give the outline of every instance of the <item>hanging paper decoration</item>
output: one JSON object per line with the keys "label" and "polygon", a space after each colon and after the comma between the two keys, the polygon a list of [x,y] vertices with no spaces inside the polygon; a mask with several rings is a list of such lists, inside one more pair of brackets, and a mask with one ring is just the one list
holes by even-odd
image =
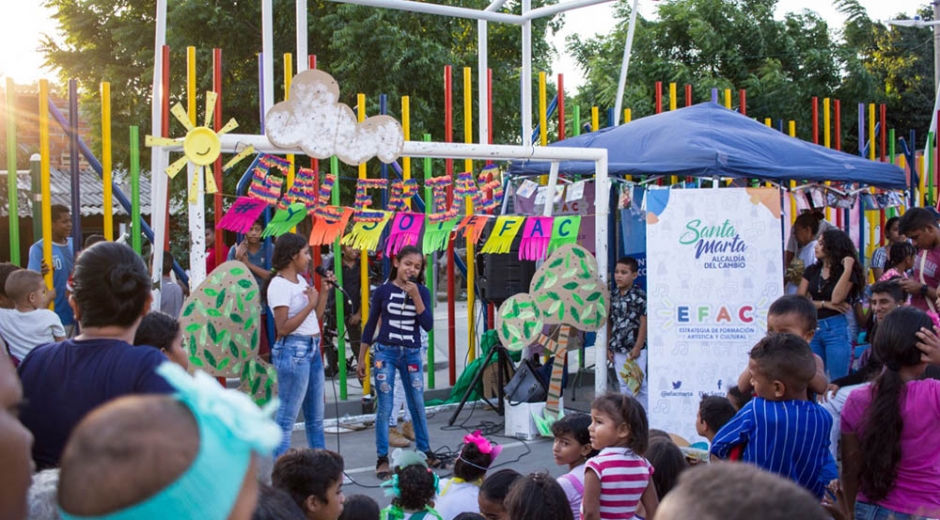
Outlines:
{"label": "hanging paper decoration", "polygon": [[512,243],[527,218],[520,216],[500,216],[497,219],[492,232],[481,250],[481,253],[509,253],[512,248]]}
{"label": "hanging paper decoration", "polygon": [[267,168],[255,167],[253,174],[252,183],[248,191],[249,196],[256,198],[265,202],[270,205],[275,205],[278,200],[284,180],[283,178],[269,175]]}
{"label": "hanging paper decoration", "polygon": [[390,229],[390,233],[387,240],[385,251],[388,256],[394,255],[405,246],[417,246],[419,237],[424,223],[424,214],[406,212],[396,214]]}
{"label": "hanging paper decoration", "polygon": [[476,244],[481,236],[486,224],[490,217],[486,215],[468,215],[461,220],[454,232],[459,232],[462,228],[464,231],[464,236],[469,239],[472,244]]}
{"label": "hanging paper decoration", "polygon": [[482,203],[482,193],[477,189],[477,185],[474,181],[474,177],[472,172],[461,172],[458,175],[454,190],[455,196],[458,196],[470,198],[474,206],[480,206]]}
{"label": "hanging paper decoration", "polygon": [[457,209],[452,207],[448,209],[447,200],[447,189],[451,182],[450,177],[446,176],[433,177],[425,181],[425,187],[432,187],[432,198],[433,204],[431,213],[428,217],[430,223],[435,223],[453,219],[457,217],[458,213]]}
{"label": "hanging paper decoration", "polygon": [[355,212],[354,222],[380,222],[384,217],[384,212],[380,210],[376,210],[370,211],[369,208],[372,204],[372,200],[368,192],[369,189],[385,189],[387,185],[387,179],[358,179],[357,184],[354,206]]}
{"label": "hanging paper decoration", "polygon": [[382,234],[389,220],[393,214],[390,212],[380,211],[381,216],[378,221],[365,221],[357,222],[353,227],[351,231],[342,238],[341,243],[347,245],[356,249],[372,251],[378,249]]}
{"label": "hanging paper decoration", "polygon": [[521,260],[527,260],[536,261],[544,259],[547,251],[551,236],[553,217],[527,217],[525,223],[521,240],[518,258]]}
{"label": "hanging paper decoration", "polygon": [[315,171],[308,168],[299,168],[295,177],[294,183],[289,189],[287,193],[281,200],[277,209],[286,209],[290,203],[303,203],[308,209],[312,209],[316,204],[316,198]]}
{"label": "hanging paper decoration", "polygon": [[302,221],[307,216],[307,207],[302,203],[294,203],[285,209],[277,211],[262,234],[262,237],[279,236],[289,231]]}
{"label": "hanging paper decoration", "polygon": [[290,169],[290,163],[287,159],[277,156],[268,154],[264,154],[257,160],[267,169],[276,168],[286,175]]}
{"label": "hanging paper decoration", "polygon": [[319,206],[315,212],[314,222],[309,241],[309,245],[332,245],[335,240],[342,234],[346,227],[349,220],[353,214],[353,210],[347,207],[329,206]]}
{"label": "hanging paper decoration", "polygon": [[417,191],[417,182],[412,178],[407,180],[396,180],[392,182],[390,191],[389,200],[387,207],[388,211],[408,211],[410,208],[407,202]]}
{"label": "hanging paper decoration", "polygon": [[548,246],[548,252],[550,253],[560,247],[567,244],[576,244],[581,224],[581,215],[569,215],[571,216],[555,217],[553,223],[551,239]]}
{"label": "hanging paper decoration", "polygon": [[326,174],[320,187],[319,191],[318,206],[321,207],[327,207],[330,203],[331,195],[336,176],[333,174]]}
{"label": "hanging paper decoration", "polygon": [[435,223],[429,222],[424,233],[422,248],[424,254],[428,254],[437,251],[442,251],[447,248],[447,245],[450,239],[451,233],[459,220],[453,219]]}
{"label": "hanging paper decoration", "polygon": [[495,165],[491,165],[484,168],[478,177],[479,183],[480,203],[477,209],[481,211],[493,211],[501,206],[504,195],[501,181],[498,176],[498,169]]}
{"label": "hanging paper decoration", "polygon": [[238,233],[248,233],[252,225],[258,218],[267,206],[265,202],[255,198],[243,196],[236,199],[222,219],[217,223],[216,227]]}

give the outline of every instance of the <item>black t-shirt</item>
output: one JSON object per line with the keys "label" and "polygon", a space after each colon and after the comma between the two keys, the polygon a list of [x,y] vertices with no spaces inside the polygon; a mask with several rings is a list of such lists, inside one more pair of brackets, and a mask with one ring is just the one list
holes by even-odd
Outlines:
{"label": "black t-shirt", "polygon": [[[832,293],[842,272],[841,264],[838,268],[830,268],[829,278],[822,278],[822,266],[818,263],[805,268],[803,276],[808,282],[808,294],[813,301],[832,301]],[[839,315],[841,312],[827,308],[820,308],[817,312],[818,319],[824,319]],[[854,279],[854,274],[853,279],[849,280],[854,284],[858,284],[860,282]]]}

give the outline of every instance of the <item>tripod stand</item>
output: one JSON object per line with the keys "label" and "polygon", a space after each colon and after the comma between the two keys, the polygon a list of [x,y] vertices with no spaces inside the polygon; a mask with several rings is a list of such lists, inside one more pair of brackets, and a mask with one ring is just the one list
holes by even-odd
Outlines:
{"label": "tripod stand", "polygon": [[512,364],[508,352],[505,347],[499,344],[496,344],[492,346],[483,363],[477,371],[470,385],[463,396],[458,406],[449,420],[447,425],[452,426],[471,394],[480,382],[487,367],[490,363],[494,355],[497,357],[497,394],[498,404],[494,406],[489,397],[483,394],[483,400],[492,407],[496,408],[499,415],[504,415],[504,384],[508,383],[512,376]]}

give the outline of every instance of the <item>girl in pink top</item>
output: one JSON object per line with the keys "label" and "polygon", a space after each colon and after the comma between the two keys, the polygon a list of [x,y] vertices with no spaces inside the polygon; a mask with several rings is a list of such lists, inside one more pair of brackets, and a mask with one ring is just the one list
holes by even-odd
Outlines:
{"label": "girl in pink top", "polygon": [[885,365],[885,369],[869,386],[855,390],[848,397],[841,415],[843,475],[842,485],[851,518],[909,518],[940,517],[940,437],[936,426],[940,420],[940,380],[918,380],[924,373],[927,363],[940,364],[940,342],[926,313],[914,307],[901,307],[890,312],[881,323],[872,345],[873,352]]}
{"label": "girl in pink top", "polygon": [[657,494],[651,479],[653,468],[643,456],[648,444],[648,423],[645,411],[636,399],[630,396],[618,394],[608,394],[595,400],[592,405],[591,415],[592,421],[589,430],[592,447],[601,452],[587,462],[584,478],[584,490],[581,519],[586,520],[622,520],[634,518],[638,505],[641,501],[649,518],[654,518],[658,502]]}
{"label": "girl in pink top", "polygon": [[913,245],[906,241],[891,244],[888,254],[888,258],[885,264],[885,271],[878,280],[879,282],[889,280],[893,278],[908,278],[907,272],[913,268],[915,260],[916,251]]}

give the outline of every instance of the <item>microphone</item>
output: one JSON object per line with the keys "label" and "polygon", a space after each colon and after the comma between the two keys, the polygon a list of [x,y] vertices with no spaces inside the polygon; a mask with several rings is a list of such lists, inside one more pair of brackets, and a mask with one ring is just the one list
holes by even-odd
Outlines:
{"label": "microphone", "polygon": [[[418,283],[417,277],[413,276],[409,276],[411,277],[408,277],[408,281],[417,285]],[[411,299],[407,292],[405,294],[405,306],[409,303]]]}
{"label": "microphone", "polygon": [[315,269],[315,272],[322,277],[327,280],[327,282],[342,293],[346,298],[348,303],[352,306],[352,300],[348,293],[342,287],[337,284],[332,280],[328,278],[329,273],[322,265],[318,265]]}

